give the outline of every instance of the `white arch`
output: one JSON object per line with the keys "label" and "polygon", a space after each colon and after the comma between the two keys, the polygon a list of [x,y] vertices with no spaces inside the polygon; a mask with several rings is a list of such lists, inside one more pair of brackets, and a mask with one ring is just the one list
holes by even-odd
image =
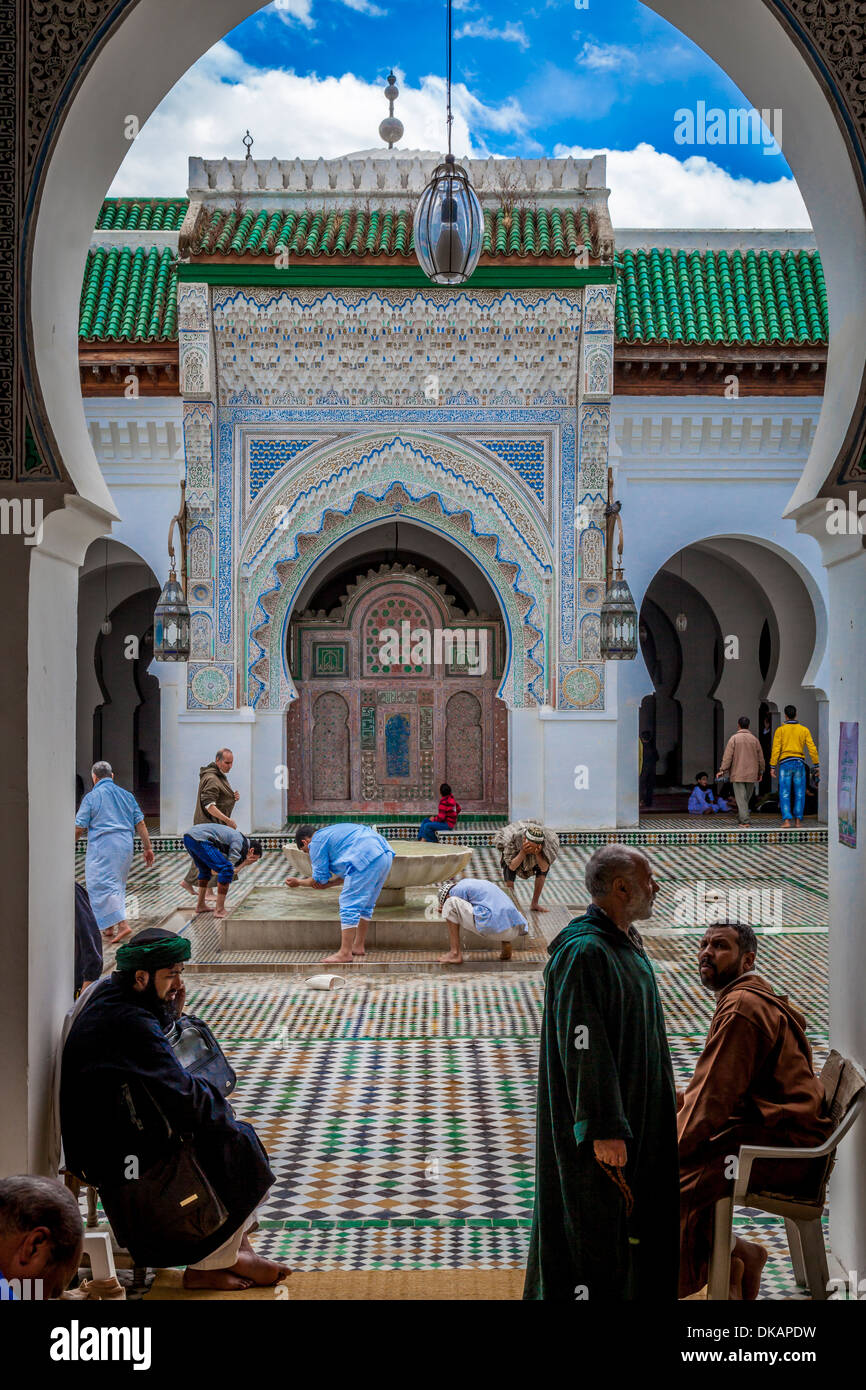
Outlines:
{"label": "white arch", "polygon": [[[66,466],[80,496],[115,514],[85,427],[77,367],[78,310],[83,266],[99,207],[129,147],[124,134],[126,116],[133,114],[143,123],[182,74],[220,38],[261,6],[250,0],[138,0],[83,75],[47,161],[35,228],[31,228],[31,315],[35,366],[47,416]],[[810,457],[791,504],[798,507],[816,495],[834,464],[856,406],[866,352],[860,327],[866,318],[866,282],[860,270],[866,261],[866,218],[850,153],[823,88],[771,7],[751,0],[734,0],[722,7],[709,0],[656,0],[651,6],[705,49],[758,107],[780,107],[784,112],[783,148],[800,186],[814,226],[828,287],[831,327],[825,406]]]}

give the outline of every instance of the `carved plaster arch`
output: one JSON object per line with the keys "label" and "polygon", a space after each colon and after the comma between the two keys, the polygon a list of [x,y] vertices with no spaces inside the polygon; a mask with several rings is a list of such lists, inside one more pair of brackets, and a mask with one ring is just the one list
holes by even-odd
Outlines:
{"label": "carved plaster arch", "polygon": [[[284,495],[293,503],[278,502],[273,511],[291,521],[289,526],[274,525],[265,540],[260,525],[253,526],[240,565],[242,598],[248,635],[241,657],[248,703],[258,708],[283,708],[297,695],[285,661],[285,634],[296,596],[315,564],[348,536],[390,517],[404,516],[442,535],[467,553],[482,568],[497,596],[506,630],[507,648],[505,669],[498,694],[508,705],[542,704],[544,575],[553,572],[549,544],[534,526],[528,527],[542,554],[535,553],[518,528],[522,519],[513,499],[486,491],[478,481],[460,477],[452,466],[392,437],[388,445],[372,450],[379,468],[365,468],[371,457],[358,461],[352,449],[340,451],[354,459],[349,465],[332,456],[339,477],[312,479],[309,474],[322,472],[320,464],[286,482]],[[405,449],[412,451],[414,469],[406,468]],[[485,480],[501,492],[501,480],[490,477]]]}

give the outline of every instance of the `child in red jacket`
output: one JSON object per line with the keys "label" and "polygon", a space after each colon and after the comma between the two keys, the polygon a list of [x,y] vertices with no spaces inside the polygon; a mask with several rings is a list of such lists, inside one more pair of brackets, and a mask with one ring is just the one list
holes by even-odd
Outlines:
{"label": "child in red jacket", "polygon": [[440,801],[436,817],[423,820],[419,828],[418,839],[430,842],[438,843],[437,830],[454,830],[461,808],[453,796],[451,786],[447,783],[441,783],[440,788]]}

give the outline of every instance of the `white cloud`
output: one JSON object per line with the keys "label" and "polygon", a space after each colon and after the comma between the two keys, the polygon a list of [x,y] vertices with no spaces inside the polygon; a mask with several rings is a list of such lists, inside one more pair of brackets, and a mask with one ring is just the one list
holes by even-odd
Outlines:
{"label": "white cloud", "polygon": [[455,39],[460,39],[465,37],[498,40],[517,43],[524,51],[529,48],[530,44],[522,22],[506,22],[502,28],[496,28],[486,19],[469,21],[454,33]]}
{"label": "white cloud", "polygon": [[644,143],[631,150],[589,149],[557,145],[554,155],[584,158],[603,152],[607,157],[607,183],[610,190],[610,212],[614,227],[741,228],[810,227],[809,215],[793,177],[764,182],[732,175],[705,157],[697,155],[681,160]]}
{"label": "white cloud", "polygon": [[[254,68],[222,40],[184,75],[145,124],[111,186],[111,196],[182,195],[188,186],[188,156],[244,158],[242,138],[248,127],[254,138],[254,158],[336,157],[358,149],[379,146],[378,126],[388,111],[381,79],[371,84],[348,72],[338,77],[302,76],[287,70]],[[454,127],[452,143],[456,155],[486,156],[483,131],[523,137],[528,120],[514,97],[499,106],[484,105],[461,83],[453,88]],[[403,149],[445,149],[445,96],[443,79],[433,76],[424,77],[419,88],[408,87],[398,72],[401,94],[395,110],[405,126]]]}
{"label": "white cloud", "polygon": [[581,51],[577,56],[576,62],[589,70],[598,72],[633,71],[638,67],[638,56],[635,50],[622,45],[597,43],[591,40],[586,40]]}
{"label": "white cloud", "polygon": [[282,21],[289,24],[297,23],[306,28],[313,28],[315,23],[312,17],[312,0],[274,0],[272,8]]}
{"label": "white cloud", "polygon": [[[284,22],[292,26],[300,25],[308,29],[314,28],[316,22],[312,14],[312,0],[274,0],[270,8]],[[347,8],[370,17],[383,17],[388,13],[372,0],[338,0]]]}

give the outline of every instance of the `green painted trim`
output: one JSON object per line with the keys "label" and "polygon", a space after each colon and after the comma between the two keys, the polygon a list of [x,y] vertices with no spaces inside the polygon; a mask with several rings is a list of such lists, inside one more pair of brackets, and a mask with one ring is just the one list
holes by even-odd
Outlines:
{"label": "green painted trim", "polygon": [[[292,266],[280,271],[271,264],[203,264],[180,262],[177,267],[178,280],[182,282],[200,282],[223,286],[309,286],[313,287],[430,288],[432,283],[418,266],[382,266],[370,265],[347,267],[317,264]],[[481,266],[464,285],[455,287],[455,291],[489,288],[577,288],[591,284],[615,284],[616,274],[614,266],[579,268],[552,265],[521,268]]]}

